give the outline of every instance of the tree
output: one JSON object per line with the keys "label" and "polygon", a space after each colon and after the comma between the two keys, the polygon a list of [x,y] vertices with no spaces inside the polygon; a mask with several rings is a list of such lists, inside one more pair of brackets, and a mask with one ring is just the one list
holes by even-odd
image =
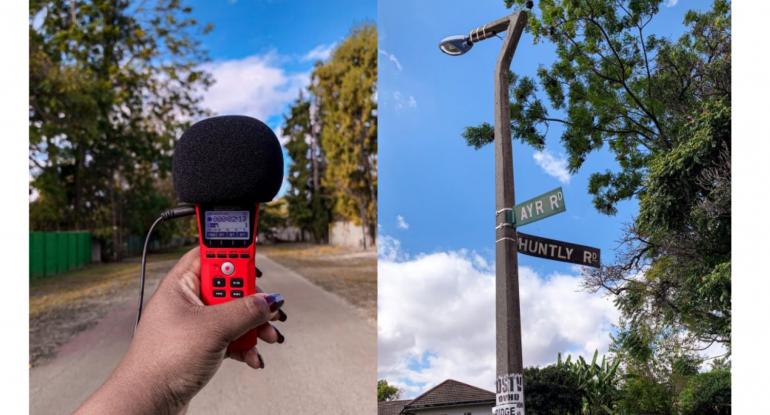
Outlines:
{"label": "tree", "polygon": [[658,383],[651,379],[641,376],[628,375],[625,379],[621,392],[621,396],[618,403],[618,412],[625,414],[667,415],[674,412],[672,406],[672,398],[670,389],[667,384]]}
{"label": "tree", "polygon": [[[705,13],[688,12],[684,22],[691,29],[676,42],[644,32],[660,8],[661,0],[612,1],[608,0],[552,0],[538,2],[541,15],[531,14],[528,28],[536,42],[549,41],[556,46],[557,60],[549,67],[541,66],[537,72],[540,88],[545,94],[551,107],[550,112],[539,93],[538,83],[529,77],[512,74],[510,80],[513,100],[510,109],[513,136],[538,148],[544,147],[547,126],[559,124],[565,127],[561,139],[568,153],[570,171],[577,171],[590,153],[607,145],[613,151],[622,170],[618,172],[593,173],[589,189],[598,210],[610,214],[615,212],[617,202],[637,196],[644,187],[642,181],[652,156],[671,150],[687,138],[683,130],[694,114],[700,112],[706,102],[730,97],[730,50],[729,5],[726,0],[716,0],[712,11]],[[478,147],[494,139],[490,125],[467,128],[464,135],[468,143]],[[525,0],[505,0],[507,6],[523,4]]]}
{"label": "tree", "polygon": [[715,369],[711,371],[697,374],[690,379],[685,388],[679,396],[679,406],[682,414],[687,415],[725,415],[731,413],[731,382],[730,371],[725,369]]}
{"label": "tree", "polygon": [[317,100],[319,121],[321,125],[321,144],[326,162],[322,185],[331,190],[334,200],[334,212],[336,216],[353,221],[361,226],[364,234],[373,240],[376,232],[377,168],[377,106],[375,97],[377,77],[377,35],[375,25],[364,25],[354,29],[350,35],[337,47],[329,61],[316,67],[313,73],[313,81],[310,90]]}
{"label": "tree", "polygon": [[127,1],[89,0],[39,0],[30,2],[30,93],[29,110],[31,186],[34,190],[30,208],[31,226],[40,229],[89,229],[109,242],[114,258],[119,258],[123,232],[130,226],[127,217],[143,206],[169,206],[174,200],[155,193],[164,200],[150,203],[136,200],[135,195],[146,195],[168,176],[173,142],[191,119],[201,115],[199,92],[210,84],[210,77],[198,65],[207,58],[196,36],[209,32],[210,26],[201,27],[190,15],[192,9],[175,0],[160,0],[149,4],[132,5]]}
{"label": "tree", "polygon": [[395,400],[399,398],[400,392],[398,388],[394,386],[388,384],[387,380],[382,379],[377,381],[377,396],[378,402],[382,402]]}
{"label": "tree", "polygon": [[[556,62],[538,69],[537,80],[512,73],[510,110],[513,136],[541,150],[550,125],[563,125],[561,141],[568,154],[570,171],[578,171],[590,153],[605,148],[614,154],[619,169],[592,173],[588,188],[596,208],[606,214],[614,214],[620,201],[632,199],[639,201],[639,214],[624,231],[616,263],[585,273],[585,284],[588,290],[609,292],[623,315],[619,347],[630,348],[621,358],[646,356],[643,363],[671,362],[662,355],[686,356],[716,342],[730,347],[731,292],[730,261],[730,134],[731,54],[730,3],[726,0],[715,0],[710,10],[702,12],[689,11],[684,17],[685,33],[674,41],[648,32],[650,23],[658,12],[661,0],[551,0],[538,2],[540,11],[531,16],[528,27],[536,42],[550,42],[556,47]],[[469,145],[479,147],[494,140],[490,125],[467,128],[463,134]],[[524,0],[506,0],[506,5],[523,4]]]}
{"label": "tree", "polygon": [[289,167],[288,174],[289,190],[285,197],[288,203],[288,213],[290,221],[302,230],[303,234],[308,231],[316,242],[322,242],[328,240],[328,225],[330,221],[331,212],[328,191],[321,183],[326,166],[319,144],[319,123],[313,118],[313,103],[301,93],[289,109],[289,114],[284,116],[283,135],[288,138],[285,147],[292,162]]}
{"label": "tree", "polygon": [[275,230],[286,226],[289,211],[291,207],[285,197],[265,203],[259,203],[258,229],[260,236],[260,242],[265,242],[265,240],[274,240],[276,237]]}
{"label": "tree", "polygon": [[537,415],[549,415],[580,414],[582,406],[582,393],[579,387],[576,376],[564,365],[552,365],[541,368],[533,367],[524,369],[525,395],[525,407],[528,414]]}

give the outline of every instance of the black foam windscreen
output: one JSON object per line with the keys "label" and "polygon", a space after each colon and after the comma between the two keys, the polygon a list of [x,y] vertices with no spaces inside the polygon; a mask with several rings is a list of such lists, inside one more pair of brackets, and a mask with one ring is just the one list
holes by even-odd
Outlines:
{"label": "black foam windscreen", "polygon": [[214,203],[218,204],[237,203],[266,202],[272,200],[280,188],[283,178],[283,158],[280,143],[271,128],[255,118],[244,116],[219,116],[202,120],[191,126],[176,143],[172,161],[172,170],[174,187],[181,201],[191,203]]}

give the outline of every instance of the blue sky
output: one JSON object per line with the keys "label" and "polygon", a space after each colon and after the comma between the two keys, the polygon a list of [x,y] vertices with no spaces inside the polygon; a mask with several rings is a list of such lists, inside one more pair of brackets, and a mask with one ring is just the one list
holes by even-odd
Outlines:
{"label": "blue sky", "polygon": [[[477,44],[467,54],[453,58],[440,52],[437,44],[444,36],[462,34],[507,14],[503,1],[381,0],[378,11],[379,59],[379,173],[378,356],[378,376],[401,388],[403,397],[412,397],[449,377],[492,390],[495,377],[494,324],[494,153],[491,145],[477,151],[467,146],[461,136],[464,127],[493,121],[493,68],[502,41],[493,38]],[[524,366],[541,366],[554,362],[558,352],[589,357],[595,351],[606,352],[618,313],[609,297],[583,291],[579,268],[565,263],[519,255]],[[516,199],[522,201],[562,186],[567,211],[520,228],[526,233],[601,248],[603,263],[612,262],[624,224],[630,223],[638,210],[636,201],[621,202],[616,216],[598,214],[586,189],[591,172],[618,169],[611,153],[605,150],[591,154],[579,172],[568,176],[564,151],[560,142],[561,128],[551,124],[543,154],[514,140],[514,163]],[[510,68],[519,74],[534,76],[539,65],[549,65],[556,57],[552,46],[542,43],[534,46],[530,34],[523,34]],[[683,32],[682,18],[687,9],[711,6],[706,1],[668,0],[648,29],[656,34],[677,37]]]}
{"label": "blue sky", "polygon": [[[404,252],[413,254],[469,248],[492,260],[494,231],[494,153],[491,145],[479,150],[468,147],[460,135],[464,127],[493,121],[492,71],[502,41],[494,38],[477,44],[465,55],[454,57],[441,54],[436,44],[444,36],[464,33],[508,13],[502,1],[462,2],[430,1],[389,0],[379,4],[380,81],[379,156],[380,185],[379,212],[380,232],[398,239]],[[617,216],[601,215],[594,208],[586,187],[591,172],[617,169],[617,165],[610,152],[602,151],[592,154],[579,172],[564,182],[546,172],[533,157],[535,149],[514,140],[514,163],[516,200],[521,201],[560,186],[564,189],[567,212],[522,227],[523,232],[601,248],[604,261],[612,260],[623,223],[629,223],[637,210],[635,202],[620,203]],[[551,46],[543,43],[534,46],[531,35],[522,35],[511,69],[520,74],[534,76],[538,66],[551,64],[555,55]],[[679,35],[683,28],[681,22],[685,11],[695,5],[704,6],[710,3],[681,0],[673,7],[663,7],[650,28],[657,33]],[[558,162],[566,157],[559,140],[562,129],[552,123],[547,139],[545,159],[551,155],[553,172],[560,171]],[[569,270],[571,265],[520,255],[520,263],[544,273]],[[410,227],[398,226],[398,215]]]}

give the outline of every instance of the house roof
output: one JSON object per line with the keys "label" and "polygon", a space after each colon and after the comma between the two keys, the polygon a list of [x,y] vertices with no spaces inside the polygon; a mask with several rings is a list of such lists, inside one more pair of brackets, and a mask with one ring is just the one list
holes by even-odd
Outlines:
{"label": "house roof", "polygon": [[406,404],[410,403],[410,400],[395,400],[393,401],[378,402],[378,415],[399,415]]}
{"label": "house roof", "polygon": [[489,404],[494,405],[495,401],[495,393],[451,379],[448,379],[409,402],[403,409],[409,410],[433,407],[454,406],[456,405],[478,403],[476,404]]}

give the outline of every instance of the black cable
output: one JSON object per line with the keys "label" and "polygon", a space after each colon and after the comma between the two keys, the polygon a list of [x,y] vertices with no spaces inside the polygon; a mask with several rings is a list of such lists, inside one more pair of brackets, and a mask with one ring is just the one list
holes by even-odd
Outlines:
{"label": "black cable", "polygon": [[159,216],[153,223],[150,227],[145,240],[143,249],[142,254],[141,262],[140,281],[139,300],[137,316],[134,331],[135,331],[141,317],[143,305],[144,292],[145,282],[146,260],[146,256],[147,250],[152,233],[154,229],[158,224],[164,220],[163,216]]}
{"label": "black cable", "polygon": [[140,275],[140,283],[139,300],[137,316],[134,331],[135,332],[140,320],[143,307],[145,282],[146,264],[146,257],[150,239],[155,227],[160,223],[166,220],[187,216],[195,214],[195,210],[194,206],[182,205],[162,212],[155,220],[150,227],[146,236],[142,253]]}

